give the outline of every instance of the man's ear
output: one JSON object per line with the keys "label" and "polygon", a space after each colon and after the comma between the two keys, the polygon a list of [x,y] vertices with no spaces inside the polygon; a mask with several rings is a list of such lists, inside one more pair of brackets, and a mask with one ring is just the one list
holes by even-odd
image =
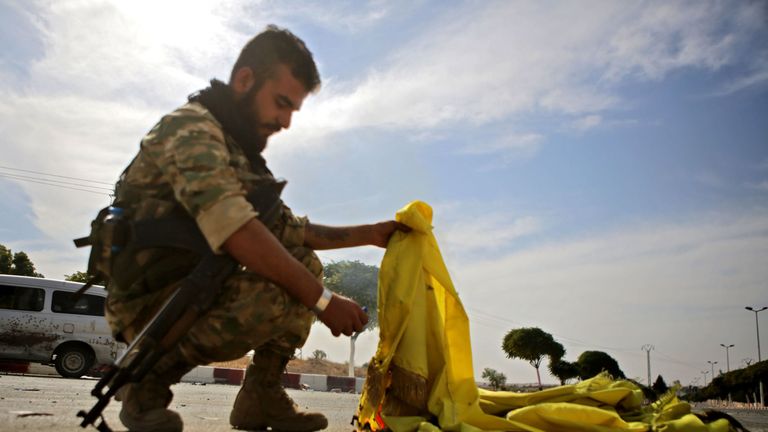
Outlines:
{"label": "man's ear", "polygon": [[237,98],[245,94],[251,89],[255,82],[255,77],[251,68],[246,66],[243,66],[236,70],[232,81],[230,85],[234,92]]}

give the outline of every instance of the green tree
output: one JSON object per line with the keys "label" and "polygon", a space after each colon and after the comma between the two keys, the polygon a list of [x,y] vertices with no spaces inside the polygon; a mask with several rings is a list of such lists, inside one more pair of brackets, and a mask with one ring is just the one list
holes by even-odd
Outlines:
{"label": "green tree", "polygon": [[75,272],[69,275],[65,275],[65,280],[75,282],[87,283],[90,278],[86,272],[78,271]]}
{"label": "green tree", "polygon": [[502,373],[495,370],[491,368],[485,368],[482,373],[482,378],[487,379],[493,390],[498,390],[503,389],[506,382],[506,376]]}
{"label": "green tree", "polygon": [[0,273],[16,275],[22,276],[43,277],[45,276],[37,272],[34,265],[29,257],[25,252],[21,251],[14,253],[9,249],[3,245],[0,245]]}
{"label": "green tree", "polygon": [[621,370],[616,360],[606,353],[601,351],[584,351],[579,357],[576,363],[577,363],[579,370],[579,377],[582,379],[588,379],[604,371],[609,373],[615,378],[626,378],[624,373]]}
{"label": "green tree", "polygon": [[313,351],[312,355],[312,359],[317,360],[323,360],[327,358],[327,354],[322,350],[316,349],[318,350]]}
{"label": "green tree", "polygon": [[542,360],[546,355],[553,359],[559,359],[563,357],[565,351],[562,345],[554,340],[551,335],[536,327],[522,328],[510,330],[504,338],[502,348],[509,358],[518,358],[529,362],[536,370],[537,380],[539,389],[542,389],[539,368]]}
{"label": "green tree", "polygon": [[659,396],[660,396],[669,390],[669,388],[665,381],[661,375],[658,375],[657,379],[655,381],[651,387],[658,397]]}
{"label": "green tree", "polygon": [[556,377],[560,380],[561,385],[565,385],[569,379],[577,378],[579,375],[579,369],[576,363],[569,362],[562,359],[551,359],[549,365],[549,370],[552,375]]}
{"label": "green tree", "polygon": [[11,274],[11,270],[13,258],[11,250],[4,246],[5,245],[0,244],[0,274]]}
{"label": "green tree", "polygon": [[[335,292],[355,300],[362,307],[367,308],[369,321],[363,331],[370,330],[378,326],[377,303],[378,267],[355,261],[343,260],[345,261],[332,262],[324,266],[324,275],[323,282],[326,287]],[[354,376],[354,366],[355,344],[360,333],[355,333],[350,339],[349,376]]]}

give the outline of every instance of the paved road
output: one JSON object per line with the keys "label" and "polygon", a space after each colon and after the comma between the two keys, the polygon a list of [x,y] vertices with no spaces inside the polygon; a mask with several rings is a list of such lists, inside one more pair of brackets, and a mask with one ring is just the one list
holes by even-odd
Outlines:
{"label": "paved road", "polygon": [[[67,432],[83,431],[75,414],[78,410],[90,408],[95,400],[89,393],[96,380],[82,379],[66,379],[58,377],[38,376],[0,375],[0,432],[13,431],[32,431],[51,430]],[[184,383],[174,386],[175,397],[171,407],[183,416],[186,432],[232,432],[228,422],[229,411],[238,390],[238,386],[226,385],[198,385]],[[302,408],[310,407],[325,414],[329,419],[329,432],[349,432],[354,429],[350,424],[351,417],[355,410],[359,395],[318,392],[305,392],[289,390],[289,393]],[[728,412],[740,421],[752,432],[768,432],[768,411],[744,411],[734,410]],[[119,403],[112,402],[104,412],[108,424],[116,431],[125,431],[118,419]]]}
{"label": "paved road", "polygon": [[[79,426],[80,419],[75,416],[78,410],[91,408],[96,399],[89,394],[96,381],[87,379],[66,379],[58,377],[0,375],[0,431],[33,431],[52,430],[66,432],[84,431]],[[226,385],[199,385],[182,383],[173,387],[175,395],[171,408],[180,413],[185,423],[185,431],[214,432],[232,431],[228,421],[229,412],[238,390],[238,386]],[[359,395],[321,392],[307,392],[287,390],[301,408],[310,407],[325,414],[329,419],[329,432],[353,431],[350,421],[358,402]],[[115,431],[126,431],[118,419],[119,402],[113,402],[105,409],[105,417],[109,426]]]}
{"label": "paved road", "polygon": [[743,410],[727,409],[722,411],[724,411],[738,420],[745,427],[752,432],[768,432],[768,411],[764,410],[757,411],[753,410]]}

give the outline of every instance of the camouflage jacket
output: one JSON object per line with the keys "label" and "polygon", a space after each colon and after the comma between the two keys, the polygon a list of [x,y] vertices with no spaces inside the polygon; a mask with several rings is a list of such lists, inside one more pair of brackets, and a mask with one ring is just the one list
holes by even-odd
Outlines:
{"label": "camouflage jacket", "polygon": [[[255,171],[239,145],[232,137],[224,132],[219,121],[200,103],[190,102],[162,118],[142,140],[139,153],[123,174],[116,188],[116,202],[135,220],[173,215],[191,216],[196,222],[211,249],[219,254],[226,239],[257,214],[245,197],[248,191],[264,182],[274,182],[275,178],[265,165],[260,171]],[[177,253],[173,254],[174,263],[168,265],[168,252],[150,250],[140,252],[134,257],[118,257],[108,288],[111,295],[128,299],[161,289],[170,282],[177,280],[194,266],[192,256],[182,257]],[[283,203],[281,215],[270,229],[286,248],[302,245],[306,218],[297,218]],[[141,268],[141,273],[149,275],[137,286],[134,274],[127,276],[123,273],[136,273],[136,262]],[[190,264],[179,265],[180,260]]]}

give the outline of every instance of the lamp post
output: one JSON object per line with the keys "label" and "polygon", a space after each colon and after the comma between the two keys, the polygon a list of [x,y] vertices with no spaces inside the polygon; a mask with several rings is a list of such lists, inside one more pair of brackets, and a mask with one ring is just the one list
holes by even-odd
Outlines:
{"label": "lamp post", "polygon": [[714,379],[714,365],[718,363],[717,361],[706,361],[710,364],[711,368],[712,376],[711,380],[713,381]]}
{"label": "lamp post", "polygon": [[733,344],[728,344],[730,345],[722,344],[723,343],[719,344],[726,349],[727,370],[727,372],[730,372],[729,354],[729,350],[730,348],[736,346]]}
{"label": "lamp post", "polygon": [[708,386],[707,385],[707,380],[706,375],[710,372],[708,371],[701,371],[701,373],[704,377],[704,387]]}
{"label": "lamp post", "polygon": [[[764,306],[758,309],[748,306],[744,308],[755,313],[755,318],[757,339],[758,357],[758,362],[762,361],[761,360],[760,339],[759,332],[759,328],[758,313],[764,310],[768,309],[768,307]],[[763,382],[759,381],[760,405],[764,407],[764,399]]]}
{"label": "lamp post", "polygon": [[758,358],[758,362],[762,361],[761,360],[760,339],[759,332],[759,328],[758,313],[764,310],[768,309],[768,307],[763,307],[758,309],[748,306],[744,308],[755,313],[755,318],[757,338]]}

